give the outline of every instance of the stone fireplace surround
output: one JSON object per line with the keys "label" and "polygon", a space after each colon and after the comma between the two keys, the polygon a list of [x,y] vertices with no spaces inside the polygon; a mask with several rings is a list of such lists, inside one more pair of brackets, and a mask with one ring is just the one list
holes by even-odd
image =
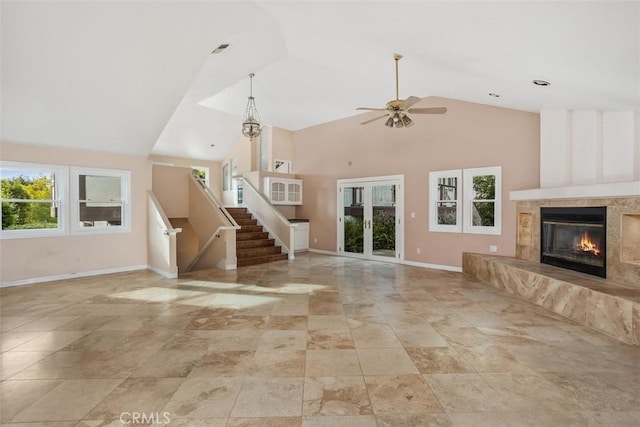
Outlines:
{"label": "stone fireplace surround", "polygon": [[516,258],[536,262],[540,260],[540,207],[546,207],[607,206],[607,280],[625,286],[634,287],[640,290],[640,198],[636,197],[623,198],[564,199],[517,201],[517,227]]}
{"label": "stone fireplace surround", "polygon": [[[566,199],[556,198],[540,200],[517,200],[517,227],[516,258],[464,253],[463,258],[463,271],[484,282],[544,307],[567,318],[629,344],[640,346],[640,197],[603,197]],[[570,206],[607,206],[607,278],[605,279],[540,263],[540,207],[566,207]]]}

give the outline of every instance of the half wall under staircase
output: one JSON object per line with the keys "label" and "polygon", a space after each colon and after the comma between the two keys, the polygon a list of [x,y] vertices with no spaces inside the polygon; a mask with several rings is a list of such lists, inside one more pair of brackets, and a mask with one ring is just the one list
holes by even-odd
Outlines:
{"label": "half wall under staircase", "polygon": [[170,218],[169,221],[174,228],[179,228],[183,231],[177,235],[177,256],[178,272],[183,273],[188,272],[188,268],[193,260],[197,255],[199,251],[199,243],[197,234],[189,222],[187,218]]}
{"label": "half wall under staircase", "polygon": [[282,252],[281,247],[275,245],[275,240],[269,237],[269,233],[265,231],[263,227],[252,215],[246,208],[233,208],[227,207],[226,210],[240,227],[236,232],[236,254],[238,267],[253,265],[288,259],[288,254]]}

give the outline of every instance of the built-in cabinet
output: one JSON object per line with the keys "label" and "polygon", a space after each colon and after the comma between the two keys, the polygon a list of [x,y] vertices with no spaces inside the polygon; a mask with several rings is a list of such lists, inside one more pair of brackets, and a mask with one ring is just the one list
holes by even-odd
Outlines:
{"label": "built-in cabinet", "polygon": [[302,180],[296,179],[270,177],[266,177],[264,183],[265,192],[271,203],[275,205],[302,205]]}

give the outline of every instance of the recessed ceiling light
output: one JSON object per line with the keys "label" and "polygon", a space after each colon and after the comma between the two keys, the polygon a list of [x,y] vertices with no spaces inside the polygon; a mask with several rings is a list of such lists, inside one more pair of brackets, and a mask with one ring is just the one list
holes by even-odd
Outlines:
{"label": "recessed ceiling light", "polygon": [[496,93],[489,93],[489,96],[497,98],[501,97],[500,96],[500,95]]}
{"label": "recessed ceiling light", "polygon": [[221,44],[210,53],[214,54],[218,54],[225,50],[228,46],[229,48],[229,44]]}
{"label": "recessed ceiling light", "polygon": [[210,147],[215,147],[215,144],[210,144]]}
{"label": "recessed ceiling light", "polygon": [[540,86],[549,86],[550,84],[550,82],[542,80],[533,80],[533,84]]}

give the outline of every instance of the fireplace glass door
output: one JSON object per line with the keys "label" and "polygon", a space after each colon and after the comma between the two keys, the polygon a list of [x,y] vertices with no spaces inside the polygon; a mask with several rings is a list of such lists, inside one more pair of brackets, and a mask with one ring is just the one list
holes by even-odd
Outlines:
{"label": "fireplace glass door", "polygon": [[542,212],[541,243],[541,262],[604,277],[606,273],[606,210],[600,213],[595,213],[594,208],[556,208],[547,209],[543,208]]}
{"label": "fireplace glass door", "polygon": [[553,222],[545,222],[543,233],[547,234],[546,244],[543,250],[543,255],[551,256],[585,264],[597,266],[604,266],[604,261],[602,254],[604,231],[602,225],[573,224]]}

